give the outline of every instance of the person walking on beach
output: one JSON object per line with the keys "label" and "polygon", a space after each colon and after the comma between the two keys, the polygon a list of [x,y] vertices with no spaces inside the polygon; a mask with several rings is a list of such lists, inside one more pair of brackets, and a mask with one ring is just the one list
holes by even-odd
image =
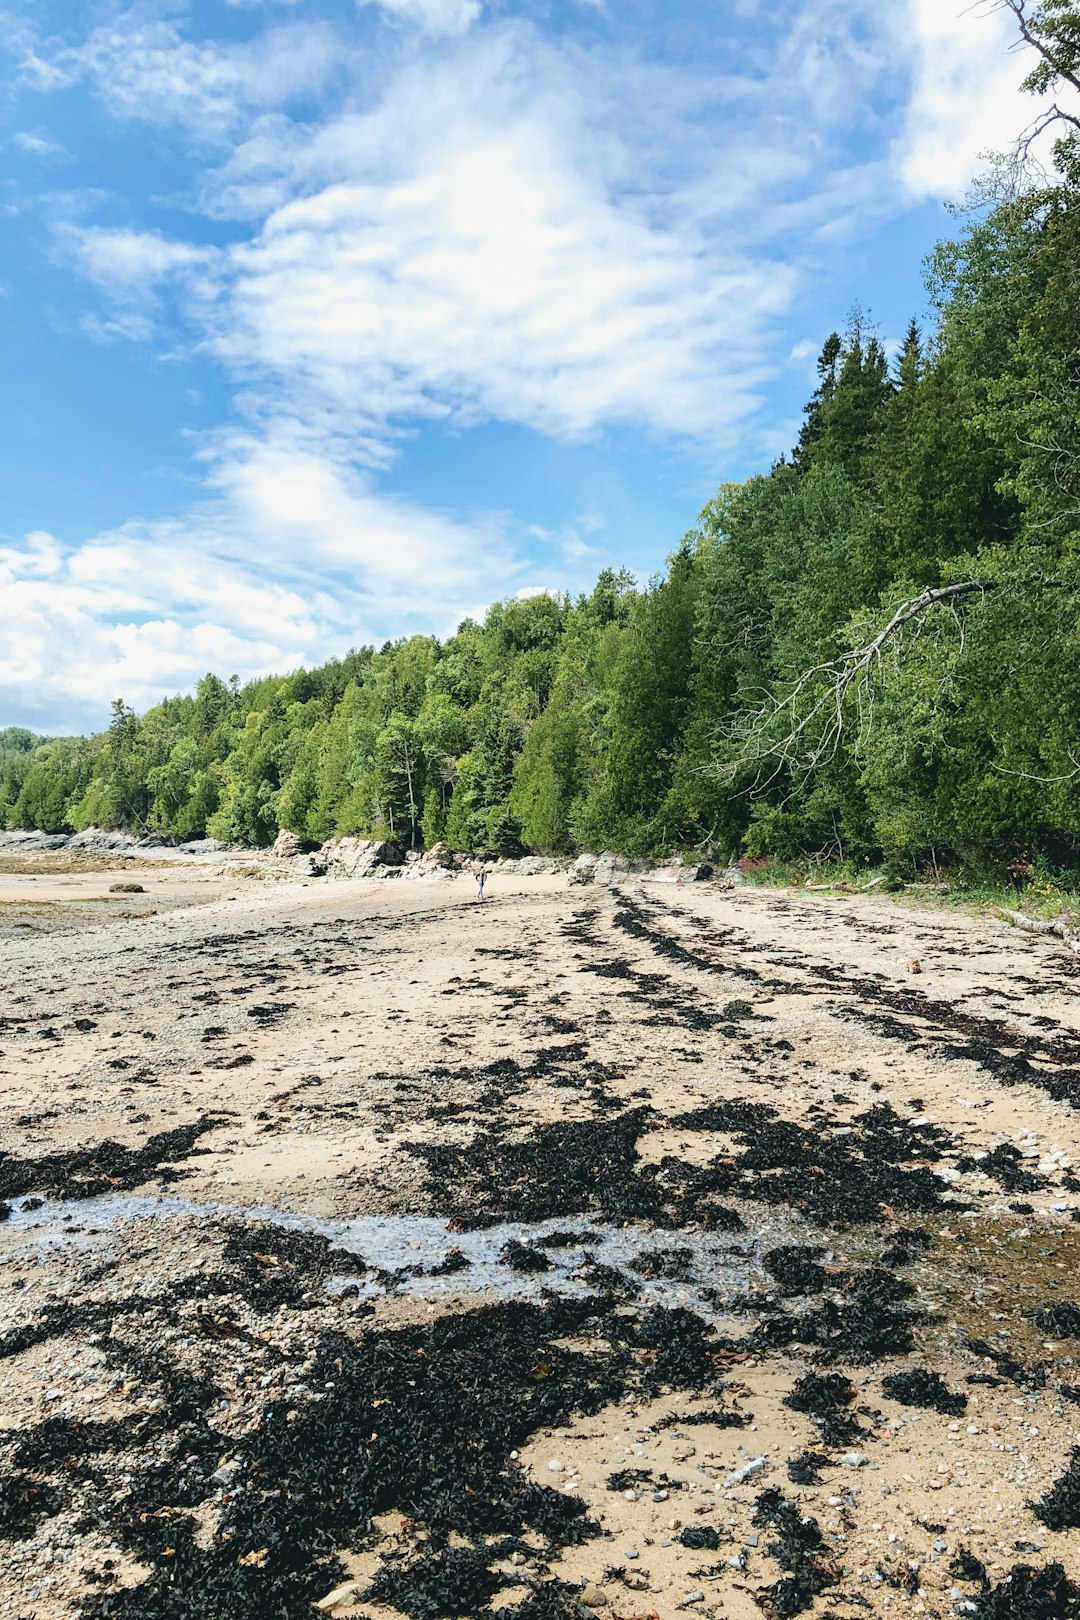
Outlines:
{"label": "person walking on beach", "polygon": [[482,867],[477,874],[477,901],[484,901],[485,897],[485,886],[488,873],[486,869]]}

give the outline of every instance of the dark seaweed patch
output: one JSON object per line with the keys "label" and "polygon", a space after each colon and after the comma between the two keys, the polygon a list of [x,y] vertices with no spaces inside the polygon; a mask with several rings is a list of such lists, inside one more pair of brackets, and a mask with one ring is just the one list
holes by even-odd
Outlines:
{"label": "dark seaweed patch", "polygon": [[1066,1469],[1048,1492],[1034,1506],[1035,1515],[1050,1529],[1056,1531],[1080,1528],[1080,1446],[1073,1449]]}
{"label": "dark seaweed patch", "polygon": [[22,1158],[0,1151],[0,1196],[9,1199],[40,1190],[64,1199],[84,1198],[137,1187],[151,1178],[175,1182],[183,1173],[171,1168],[173,1162],[182,1161],[198,1151],[199,1138],[222,1122],[219,1118],[208,1117],[151,1136],[141,1147],[127,1148],[109,1139],[95,1148],[80,1149],[34,1158]]}
{"label": "dark seaweed patch", "polygon": [[778,1487],[771,1487],[757,1497],[753,1522],[758,1526],[775,1528],[778,1537],[768,1545],[767,1551],[787,1574],[771,1586],[758,1591],[756,1597],[760,1607],[771,1620],[786,1620],[810,1608],[819,1594],[838,1582],[838,1572],[825,1560],[830,1551],[815,1519],[801,1516],[797,1505],[785,1498]]}
{"label": "dark seaweed patch", "polygon": [[386,1602],[416,1620],[437,1620],[441,1616],[461,1616],[473,1613],[486,1603],[503,1582],[501,1577],[490,1569],[491,1550],[479,1551],[469,1548],[454,1548],[432,1555],[418,1558],[407,1564],[387,1563],[380,1571],[366,1596]]}
{"label": "dark seaweed patch", "polygon": [[35,1480],[30,1474],[17,1470],[9,1470],[0,1476],[0,1540],[20,1539],[33,1535],[40,1521],[57,1513],[60,1505],[55,1492],[47,1485]]}
{"label": "dark seaweed patch", "polygon": [[720,1547],[720,1538],[718,1532],[711,1526],[686,1526],[681,1530],[679,1539],[682,1546],[692,1550],[715,1551]]}
{"label": "dark seaweed patch", "polygon": [[1032,1320],[1040,1330],[1055,1337],[1080,1337],[1080,1306],[1073,1302],[1061,1302],[1050,1303],[1034,1311]]}
{"label": "dark seaweed patch", "polygon": [[792,1483],[799,1485],[818,1485],[822,1483],[820,1470],[831,1464],[831,1459],[825,1454],[812,1451],[805,1451],[788,1460],[787,1473]]}
{"label": "dark seaweed patch", "polygon": [[1000,1584],[977,1595],[969,1612],[978,1620],[1080,1620],[1080,1589],[1068,1576],[1061,1563],[1053,1563],[1039,1570],[1027,1565],[1017,1565]]}
{"label": "dark seaweed patch", "polygon": [[536,1273],[551,1270],[552,1262],[540,1249],[523,1243],[513,1238],[504,1246],[499,1258],[512,1270],[522,1273]]}
{"label": "dark seaweed patch", "polygon": [[691,1218],[706,1226],[732,1229],[733,1212],[709,1204],[710,1195],[731,1186],[731,1176],[699,1172],[671,1157],[658,1165],[641,1163],[636,1143],[654,1122],[651,1111],[641,1106],[608,1119],[558,1120],[521,1139],[510,1139],[503,1125],[478,1134],[468,1146],[412,1142],[408,1150],[425,1162],[431,1201],[453,1213],[455,1229],[479,1228],[506,1219],[532,1222],[583,1214],[601,1214],[608,1220],[642,1219],[663,1227],[682,1225]]}
{"label": "dark seaweed patch", "polygon": [[882,1387],[885,1395],[905,1405],[933,1409],[947,1415],[959,1415],[967,1409],[967,1398],[963,1393],[950,1391],[939,1374],[920,1368],[889,1375],[883,1379]]}
{"label": "dark seaweed patch", "polygon": [[821,1292],[827,1281],[827,1275],[819,1260],[824,1251],[820,1246],[807,1246],[788,1245],[775,1248],[764,1254],[762,1263],[771,1276],[778,1282],[784,1295],[811,1294]]}

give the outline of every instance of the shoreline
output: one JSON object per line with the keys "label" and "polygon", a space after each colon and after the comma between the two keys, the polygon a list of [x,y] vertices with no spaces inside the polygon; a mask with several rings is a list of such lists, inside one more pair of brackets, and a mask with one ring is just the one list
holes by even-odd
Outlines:
{"label": "shoreline", "polygon": [[0,1594],[18,1620],[313,1612],[380,1620],[463,1599],[475,1614],[524,1603],[523,1616],[766,1616],[797,1597],[800,1612],[958,1614],[982,1592],[1018,1592],[1016,1571],[1080,1558],[1080,1525],[1069,1527],[1072,1451],[1080,1440],[1080,1338],[1068,1335],[1080,1251],[1080,1016],[1073,965],[1048,942],[1018,954],[989,922],[854,897],[622,880],[573,888],[564,875],[495,877],[480,907],[469,882],[273,881],[224,869],[217,854],[139,875],[150,895],[187,886],[185,903],[128,919],[99,906],[86,928],[12,940],[0,1028],[0,1199],[0,1351],[8,1391],[0,1443],[15,1524]]}

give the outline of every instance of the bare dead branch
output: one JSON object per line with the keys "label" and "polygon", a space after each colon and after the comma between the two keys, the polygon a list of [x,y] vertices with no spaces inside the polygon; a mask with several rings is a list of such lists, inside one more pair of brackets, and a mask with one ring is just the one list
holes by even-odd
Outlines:
{"label": "bare dead branch", "polygon": [[[1039,54],[1058,77],[1070,85],[1080,94],[1080,76],[1063,66],[1052,51],[1036,34],[1029,23],[1026,12],[1026,0],[1001,0],[1001,4],[1014,15],[1022,40]],[[1077,123],[1077,120],[1070,115],[1065,115],[1070,122]]]}
{"label": "bare dead branch", "polygon": [[1080,778],[1080,765],[1072,751],[1068,750],[1069,757],[1075,769],[1067,773],[1050,776],[1044,776],[1017,770],[1013,770],[994,764],[992,768],[999,773],[1043,785],[1054,785],[1073,781]]}
{"label": "bare dead branch", "polygon": [[[935,607],[947,603],[954,615],[957,600],[996,589],[994,581],[969,580],[938,587],[930,587],[899,605],[883,628],[867,643],[804,671],[779,698],[764,693],[760,707],[737,720],[739,748],[737,758],[716,768],[723,779],[731,781],[756,768],[755,787],[766,785],[786,770],[806,775],[837,755],[845,732],[850,704],[854,701],[857,735],[864,735],[873,724],[874,686],[873,677],[888,643],[896,641],[910,625],[917,637],[923,631],[926,615]],[[806,701],[814,687],[821,687],[819,694]]]}

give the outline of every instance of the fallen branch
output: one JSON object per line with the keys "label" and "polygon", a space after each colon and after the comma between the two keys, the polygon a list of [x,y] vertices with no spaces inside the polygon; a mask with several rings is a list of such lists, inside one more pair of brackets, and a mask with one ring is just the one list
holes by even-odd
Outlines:
{"label": "fallen branch", "polygon": [[1023,932],[1044,937],[1052,936],[1057,938],[1074,954],[1080,955],[1080,933],[1061,918],[1040,920],[1027,917],[1023,914],[1000,907],[1004,916]]}
{"label": "fallen branch", "polygon": [[[914,624],[917,632],[922,630],[925,617],[932,608],[975,594],[985,595],[997,588],[994,581],[971,579],[939,587],[929,587],[897,606],[890,619],[869,642],[804,671],[780,697],[768,696],[757,711],[737,717],[736,724],[743,733],[738,758],[712,769],[724,779],[732,782],[745,767],[757,764],[760,773],[766,762],[773,762],[771,780],[786,768],[807,774],[838,754],[844,736],[847,699],[852,695],[858,698],[860,732],[869,730],[872,720],[874,679],[888,644],[900,641],[907,626]],[[813,687],[822,688],[814,698]]]}

